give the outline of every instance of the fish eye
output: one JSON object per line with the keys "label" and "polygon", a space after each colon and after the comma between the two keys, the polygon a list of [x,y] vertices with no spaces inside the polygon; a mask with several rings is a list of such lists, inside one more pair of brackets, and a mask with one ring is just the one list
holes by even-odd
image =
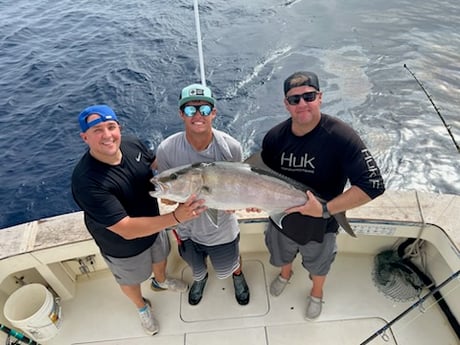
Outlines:
{"label": "fish eye", "polygon": [[176,180],[178,177],[179,176],[175,173],[173,173],[168,177],[172,180]]}

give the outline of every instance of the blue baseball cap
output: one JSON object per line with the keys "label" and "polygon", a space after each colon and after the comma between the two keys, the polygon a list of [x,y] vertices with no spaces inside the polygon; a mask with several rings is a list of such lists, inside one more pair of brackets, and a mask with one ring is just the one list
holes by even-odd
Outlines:
{"label": "blue baseball cap", "polygon": [[[93,105],[85,109],[80,113],[78,118],[81,130],[84,133],[91,127],[96,125],[102,122],[109,121],[114,121],[118,122],[117,116],[113,110],[109,106],[105,105]],[[100,115],[100,117],[89,122],[87,122],[87,118],[92,114],[96,114]]]}

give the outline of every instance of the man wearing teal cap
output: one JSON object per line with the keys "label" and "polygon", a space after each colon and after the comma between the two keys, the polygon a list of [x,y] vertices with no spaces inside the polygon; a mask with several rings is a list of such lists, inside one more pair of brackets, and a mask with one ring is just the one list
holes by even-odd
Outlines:
{"label": "man wearing teal cap", "polygon": [[[205,215],[191,221],[183,222],[177,226],[177,236],[180,242],[179,247],[179,253],[191,268],[194,281],[190,288],[188,302],[192,305],[196,305],[201,301],[208,277],[207,264],[208,256],[219,279],[224,279],[232,276],[236,300],[241,306],[249,303],[250,296],[249,289],[242,271],[239,250],[239,228],[235,214],[223,211],[218,211],[218,223],[215,224]],[[216,101],[212,94],[211,89],[201,84],[192,84],[182,89],[179,98],[179,115],[185,126],[185,130],[172,135],[159,144],[156,154],[159,172],[183,165],[201,162],[226,161],[242,161],[242,149],[240,143],[228,134],[213,128],[212,123],[217,114]]]}
{"label": "man wearing teal cap", "polygon": [[93,237],[122,291],[137,307],[143,328],[148,335],[158,334],[159,328],[157,320],[153,317],[149,301],[142,296],[140,284],[149,278],[153,272],[157,281],[163,290],[186,292],[188,286],[183,281],[166,276],[166,259],[170,250],[169,239],[164,229],[178,224],[177,219],[188,220],[196,218],[204,209],[201,201],[197,201],[193,196],[171,213],[160,215],[157,200],[149,195],[149,191],[153,189],[150,179],[152,175],[152,163],[155,157],[137,138],[129,137],[121,139],[121,130],[115,113],[108,105],[93,105],[81,112],[78,118],[81,130],[80,136],[89,148],[75,167],[72,177],[72,191],[75,201],[83,211],[86,227]]}

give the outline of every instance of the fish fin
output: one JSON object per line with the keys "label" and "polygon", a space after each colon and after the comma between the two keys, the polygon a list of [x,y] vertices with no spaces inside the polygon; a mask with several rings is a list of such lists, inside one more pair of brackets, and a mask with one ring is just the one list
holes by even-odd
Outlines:
{"label": "fish fin", "polygon": [[341,227],[351,236],[356,238],[357,237],[352,228],[346,217],[345,212],[340,212],[342,213],[334,214],[333,216]]}
{"label": "fish fin", "polygon": [[214,226],[218,226],[218,211],[219,210],[215,209],[208,208],[205,212],[208,219],[212,222]]}
{"label": "fish fin", "polygon": [[284,218],[287,214],[283,212],[279,213],[272,213],[269,215],[272,221],[281,229],[283,228],[282,222]]}
{"label": "fish fin", "polygon": [[266,170],[271,170],[263,161],[262,157],[261,156],[261,151],[258,151],[250,156],[242,162],[250,165],[254,167]]}

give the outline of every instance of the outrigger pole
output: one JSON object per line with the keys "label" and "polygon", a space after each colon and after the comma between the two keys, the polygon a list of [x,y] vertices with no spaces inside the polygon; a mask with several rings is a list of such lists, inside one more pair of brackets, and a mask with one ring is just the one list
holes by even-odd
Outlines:
{"label": "outrigger pole", "polygon": [[194,4],[195,22],[197,38],[198,50],[200,68],[201,82],[202,86],[206,86],[206,80],[205,78],[204,63],[202,45],[201,31],[200,26],[199,14],[198,5],[198,0],[194,0]]}
{"label": "outrigger pole", "polygon": [[372,341],[373,339],[382,334],[384,335],[384,332],[391,327],[394,323],[398,321],[413,309],[425,301],[429,297],[431,296],[460,275],[460,270],[450,276],[435,288],[433,289],[424,296],[401,313],[395,318],[389,322],[383,327],[378,330],[372,335],[361,343],[359,345],[365,345]]}
{"label": "outrigger pole", "polygon": [[418,79],[415,75],[408,67],[405,63],[404,66],[403,64],[404,68],[406,68],[413,77],[427,97],[433,106],[438,115],[443,123],[454,144],[456,147],[458,152],[460,153],[460,147],[458,143],[456,141],[451,131],[450,126],[451,125],[448,125],[443,117],[440,112],[438,108],[435,104],[433,100],[423,85]]}
{"label": "outrigger pole", "polygon": [[39,345],[38,343],[31,339],[30,339],[23,334],[19,332],[9,328],[4,325],[0,323],[0,330],[7,334],[8,336],[12,336],[25,344],[35,345]]}

